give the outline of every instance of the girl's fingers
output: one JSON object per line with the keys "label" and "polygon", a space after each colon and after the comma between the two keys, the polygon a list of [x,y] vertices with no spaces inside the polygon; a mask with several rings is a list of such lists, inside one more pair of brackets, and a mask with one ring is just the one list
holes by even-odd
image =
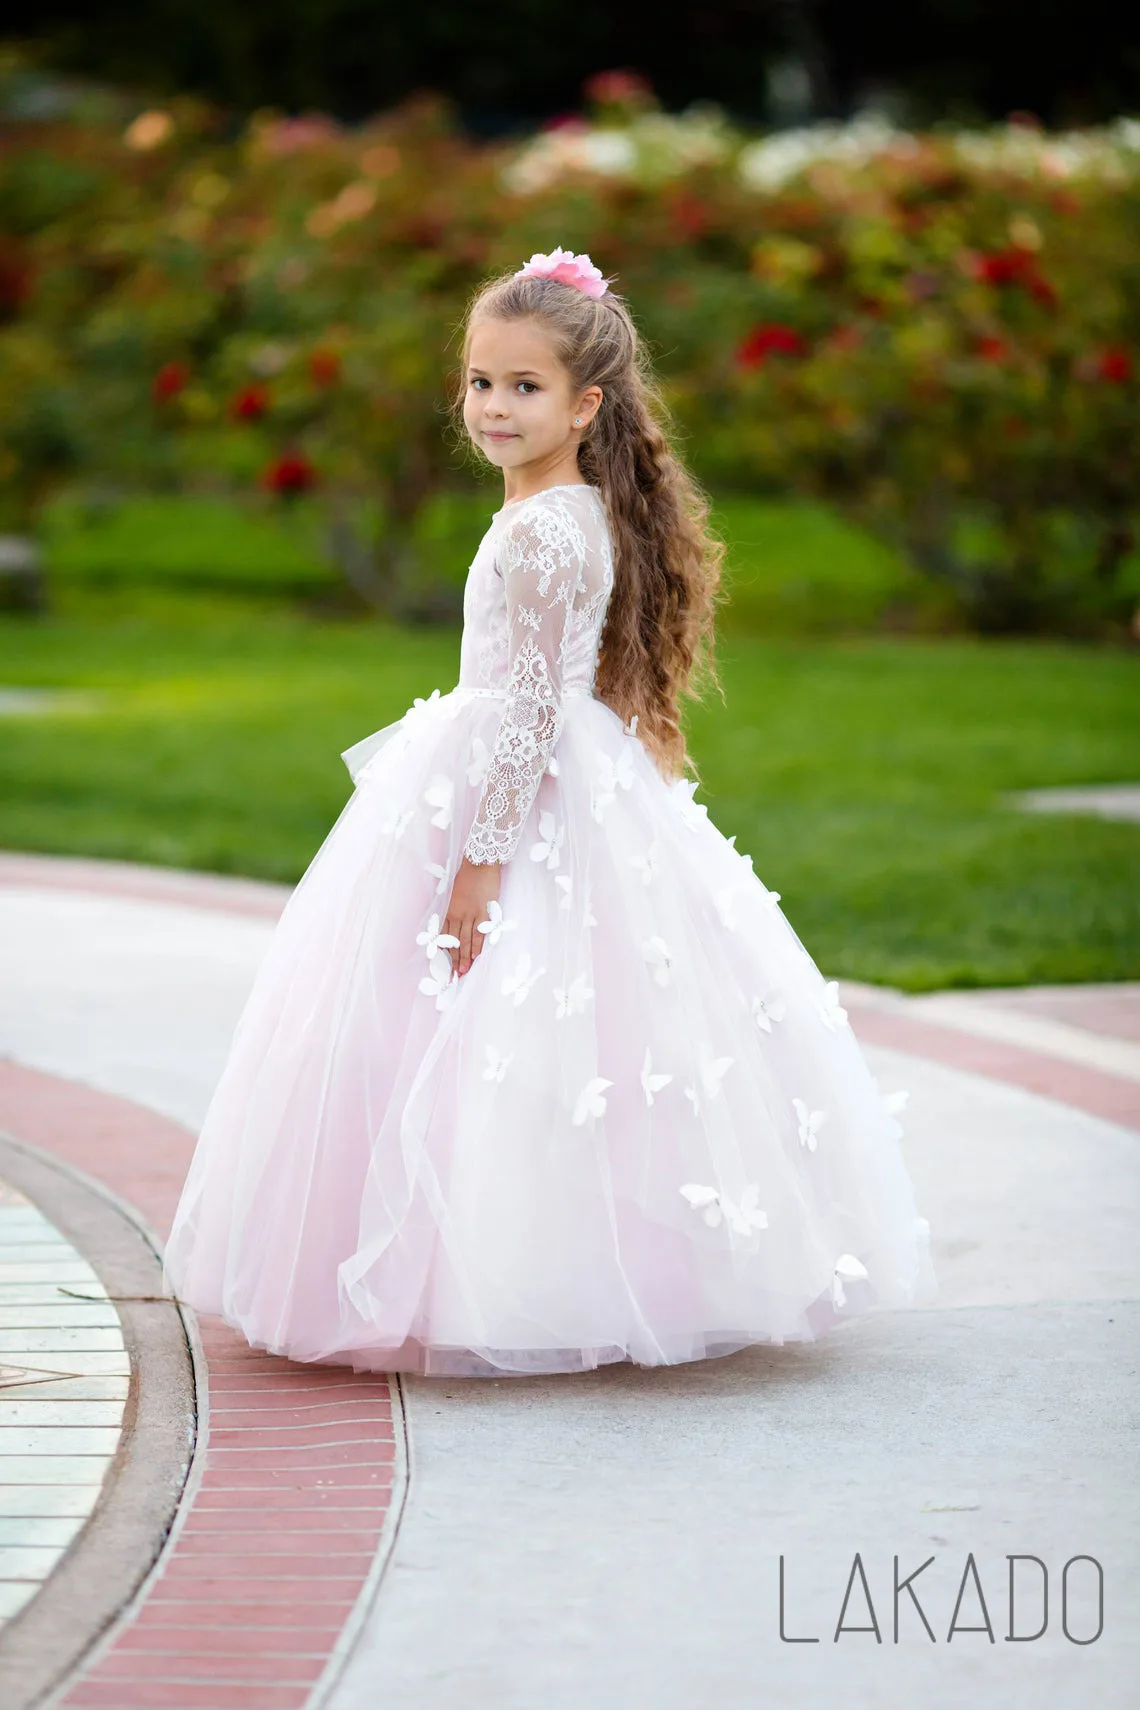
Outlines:
{"label": "girl's fingers", "polygon": [[[445,946],[446,952],[451,963],[453,976],[458,972],[461,953],[461,947]],[[453,916],[449,914],[445,919],[443,925],[443,936],[462,937]]]}
{"label": "girl's fingers", "polygon": [[460,941],[460,973],[465,973],[470,966],[472,958],[471,942],[474,925],[472,917],[468,917],[463,922],[459,933]]}

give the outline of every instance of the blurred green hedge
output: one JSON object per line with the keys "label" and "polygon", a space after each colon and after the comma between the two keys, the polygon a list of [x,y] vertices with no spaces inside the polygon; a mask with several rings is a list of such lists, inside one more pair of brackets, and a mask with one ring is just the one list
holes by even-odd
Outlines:
{"label": "blurred green hedge", "polygon": [[237,134],[202,104],[4,121],[0,170],[0,527],[35,528],[48,500],[70,484],[97,493],[191,494],[217,504],[243,496],[283,512],[302,584],[329,555],[369,601],[397,613],[450,611],[445,582],[425,587],[426,538],[474,486],[468,452],[449,432],[444,401],[465,300],[480,278],[556,246],[588,251],[631,302],[663,373],[687,457],[711,488],[821,501],[856,522],[943,590],[947,605],[981,629],[1121,631],[1136,604],[1137,445],[1140,416],[1140,123],[1052,137],[1023,127],[912,136],[871,120],[758,139],[735,132],[713,108],[667,116],[640,85],[615,80],[599,110],[521,143],[478,145],[460,133],[446,103],[425,96],[350,130],[322,116],[257,115]]}

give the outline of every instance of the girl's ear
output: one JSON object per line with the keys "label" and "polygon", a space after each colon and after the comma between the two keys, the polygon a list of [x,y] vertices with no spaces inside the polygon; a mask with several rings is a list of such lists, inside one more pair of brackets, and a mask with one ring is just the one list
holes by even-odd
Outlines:
{"label": "girl's ear", "polygon": [[581,395],[575,412],[574,425],[584,430],[590,425],[604,399],[604,394],[598,386],[589,386]]}

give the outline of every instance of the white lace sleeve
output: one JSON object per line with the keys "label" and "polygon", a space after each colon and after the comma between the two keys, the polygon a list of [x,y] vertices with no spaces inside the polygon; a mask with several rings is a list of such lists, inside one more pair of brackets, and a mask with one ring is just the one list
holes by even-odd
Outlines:
{"label": "white lace sleeve", "polygon": [[509,627],[509,659],[506,706],[494,744],[480,800],[463,852],[475,864],[510,861],[561,729],[564,650],[576,593],[584,587],[582,573],[587,549],[583,533],[567,510],[537,503],[504,528],[498,558],[505,581]]}

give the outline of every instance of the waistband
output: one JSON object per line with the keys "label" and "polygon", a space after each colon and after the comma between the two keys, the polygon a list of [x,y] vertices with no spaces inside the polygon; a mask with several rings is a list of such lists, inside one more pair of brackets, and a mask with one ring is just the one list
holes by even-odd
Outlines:
{"label": "waistband", "polygon": [[[507,699],[510,690],[458,684],[451,693],[483,697]],[[593,698],[593,688],[582,684],[569,684],[561,692],[563,697],[581,696]]]}

